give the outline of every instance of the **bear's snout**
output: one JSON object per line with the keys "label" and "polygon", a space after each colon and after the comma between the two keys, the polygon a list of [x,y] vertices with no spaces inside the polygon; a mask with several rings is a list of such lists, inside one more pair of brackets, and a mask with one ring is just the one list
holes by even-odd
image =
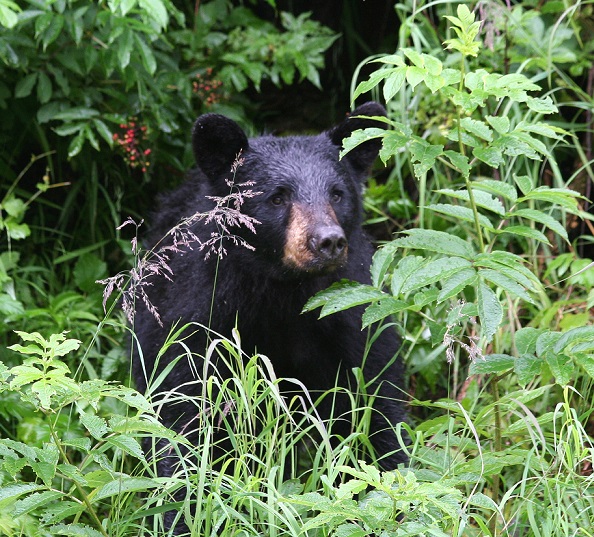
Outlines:
{"label": "bear's snout", "polygon": [[320,258],[329,262],[337,262],[346,254],[347,240],[343,230],[339,225],[320,225],[309,241],[309,249],[320,257]]}
{"label": "bear's snout", "polygon": [[292,207],[287,230],[284,249],[283,262],[286,266],[299,271],[316,273],[332,271],[346,263],[348,250],[348,241],[343,229],[337,221],[336,216],[331,206],[310,207],[300,204],[294,204]]}

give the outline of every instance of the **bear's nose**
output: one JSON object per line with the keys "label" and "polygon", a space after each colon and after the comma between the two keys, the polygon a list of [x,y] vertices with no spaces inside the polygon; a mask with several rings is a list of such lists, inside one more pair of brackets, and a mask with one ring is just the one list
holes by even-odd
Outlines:
{"label": "bear's nose", "polygon": [[319,229],[315,236],[310,239],[309,244],[311,250],[319,255],[322,259],[330,261],[335,260],[341,256],[347,247],[347,241],[342,228],[335,226],[324,226],[323,228]]}

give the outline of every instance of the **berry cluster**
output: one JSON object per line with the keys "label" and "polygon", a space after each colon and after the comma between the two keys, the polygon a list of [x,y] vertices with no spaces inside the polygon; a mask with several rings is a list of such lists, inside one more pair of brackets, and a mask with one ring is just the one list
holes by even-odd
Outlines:
{"label": "berry cluster", "polygon": [[113,139],[119,149],[122,153],[125,161],[130,168],[135,169],[140,167],[142,172],[145,173],[150,165],[150,159],[151,149],[145,147],[147,143],[147,126],[138,124],[136,118],[132,118],[126,123],[118,125],[122,132],[113,134]]}
{"label": "berry cluster", "polygon": [[222,96],[221,86],[222,88],[222,81],[213,77],[212,74],[213,73],[212,68],[207,68],[204,75],[199,73],[195,75],[195,79],[192,83],[194,93],[206,106],[210,106],[220,101]]}

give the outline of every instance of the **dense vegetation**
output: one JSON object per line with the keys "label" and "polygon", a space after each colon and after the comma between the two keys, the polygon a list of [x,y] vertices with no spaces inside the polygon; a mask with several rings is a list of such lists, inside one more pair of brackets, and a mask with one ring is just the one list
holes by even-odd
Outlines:
{"label": "dense vegetation", "polygon": [[411,421],[400,429],[410,437],[411,467],[384,474],[357,459],[367,449],[365,396],[352,399],[359,426],[337,447],[328,441],[325,427],[295,401],[282,398],[266,357],[243,355],[240,336],[215,342],[208,351],[222,354],[237,373],[233,382],[223,382],[216,404],[224,414],[233,400],[233,450],[227,459],[228,472],[213,469],[209,446],[215,416],[205,420],[196,460],[172,479],[159,479],[140,445],[167,437],[175,448],[185,441],[159,425],[151,391],[141,395],[130,386],[128,344],[133,328],[117,306],[115,288],[125,288],[130,272],[149,255],[135,243],[154,193],[179,181],[191,163],[188,136],[194,117],[205,111],[223,112],[251,129],[262,128],[252,96],[261,88],[321,87],[325,55],[338,37],[308,15],[276,11],[270,20],[251,3],[150,0],[68,1],[0,0],[0,330],[0,533],[9,536],[83,535],[88,536],[161,535],[161,515],[177,490],[187,490],[187,500],[176,505],[195,535],[348,536],[464,535],[589,536],[594,529],[594,325],[594,276],[591,205],[594,53],[592,3],[560,1],[400,2],[394,7],[399,19],[398,50],[380,50],[354,73],[351,99],[379,99],[387,104],[389,131],[366,129],[345,142],[344,152],[371,137],[382,138],[381,165],[364,194],[370,229],[381,243],[372,266],[373,286],[345,283],[312,298],[306,307],[324,315],[365,303],[364,325],[393,322],[401,333],[408,372]]}

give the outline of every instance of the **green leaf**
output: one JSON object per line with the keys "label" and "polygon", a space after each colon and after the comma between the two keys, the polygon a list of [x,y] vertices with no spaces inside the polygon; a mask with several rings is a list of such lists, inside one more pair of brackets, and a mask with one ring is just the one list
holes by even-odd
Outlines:
{"label": "green leaf", "polygon": [[519,285],[516,281],[500,271],[489,269],[483,269],[479,271],[479,276],[483,279],[489,281],[505,291],[526,301],[532,304],[537,304],[526,291],[523,286]]}
{"label": "green leaf", "polygon": [[361,144],[369,140],[384,137],[386,134],[386,130],[379,128],[369,128],[365,129],[360,129],[356,130],[347,138],[343,139],[343,148],[340,153],[341,160],[347,153]]}
{"label": "green leaf", "polygon": [[148,14],[160,27],[161,30],[167,27],[169,17],[165,5],[162,0],[138,0],[138,3],[141,9],[145,10]]}
{"label": "green leaf", "polygon": [[122,434],[122,435],[113,436],[106,439],[106,443],[111,446],[140,460],[145,460],[144,452],[138,441],[132,436]]}
{"label": "green leaf", "polygon": [[517,192],[514,186],[502,181],[487,179],[482,179],[479,181],[474,181],[472,184],[472,191],[483,190],[489,192],[508,200],[513,204],[517,201]]}
{"label": "green leaf", "polygon": [[394,239],[399,248],[405,248],[425,250],[437,253],[470,259],[474,256],[475,252],[470,244],[464,240],[458,237],[442,231],[419,229],[413,229],[403,232],[409,236]]}
{"label": "green leaf", "polygon": [[45,491],[43,492],[38,492],[31,494],[25,498],[16,502],[12,513],[15,518],[40,508],[58,501],[63,497],[63,493],[59,491]]}
{"label": "green leaf", "polygon": [[469,160],[467,156],[451,150],[447,150],[443,152],[444,156],[448,158],[452,164],[464,177],[468,177],[470,173],[470,169]]}
{"label": "green leaf", "polygon": [[158,483],[154,479],[143,477],[131,477],[122,475],[113,481],[106,484],[97,490],[93,500],[98,500],[125,493],[146,491],[157,487]]}
{"label": "green leaf", "polygon": [[121,34],[115,44],[117,54],[120,67],[123,70],[129,65],[130,61],[131,54],[133,47],[134,39],[132,30],[128,27],[126,27]]}
{"label": "green leaf", "polygon": [[419,179],[421,177],[426,173],[434,166],[436,158],[443,153],[443,145],[432,145],[425,141],[419,138],[412,141],[409,148],[411,155],[411,159],[414,164],[413,166],[415,174]]}
{"label": "green leaf", "polygon": [[109,432],[109,428],[107,424],[106,420],[94,414],[87,413],[81,410],[80,417],[80,421],[82,424],[93,437],[98,440],[102,440],[105,435]]}
{"label": "green leaf", "polygon": [[493,139],[492,131],[484,122],[467,117],[464,117],[460,122],[460,124],[464,130],[490,143]]}
{"label": "green leaf", "polygon": [[10,29],[15,27],[18,22],[18,17],[17,12],[21,12],[21,8],[15,3],[9,0],[4,0],[0,5],[0,26]]}
{"label": "green leaf", "polygon": [[[390,288],[393,295],[398,296],[401,292],[403,286],[409,277],[417,271],[425,263],[425,259],[419,256],[406,256],[399,261],[392,275]],[[391,244],[397,245],[395,240]]]}
{"label": "green leaf", "polygon": [[483,335],[487,342],[490,342],[500,325],[503,319],[503,309],[495,293],[483,282],[479,282],[477,289],[477,304]]}
{"label": "green leaf", "polygon": [[36,73],[31,73],[21,78],[20,78],[15,87],[15,98],[22,98],[26,97],[30,95],[35,84],[36,83],[38,74]]}
{"label": "green leaf", "polygon": [[531,177],[525,175],[521,176],[518,176],[514,174],[513,178],[523,194],[525,195],[534,189],[534,185],[533,181]]}
{"label": "green leaf", "polygon": [[568,357],[562,354],[547,352],[545,356],[546,361],[549,366],[557,384],[564,386],[570,382],[574,372],[574,365],[572,360]]}
{"label": "green leaf", "polygon": [[529,97],[526,101],[528,108],[533,111],[540,114],[546,114],[557,113],[558,109],[549,96],[543,98],[539,98]]}
{"label": "green leaf", "polygon": [[475,269],[471,267],[462,269],[458,272],[451,275],[443,280],[441,284],[441,290],[438,296],[438,302],[442,302],[457,295],[466,287],[475,284],[477,274]]}
{"label": "green leaf", "polygon": [[48,76],[44,72],[40,72],[39,75],[37,87],[37,98],[39,102],[43,104],[47,103],[51,99],[52,95],[52,85],[50,80]]}
{"label": "green leaf", "polygon": [[403,85],[406,77],[407,67],[403,66],[404,67],[398,67],[394,69],[390,69],[390,75],[386,79],[383,86],[383,95],[386,102],[388,102],[399,92]]}
{"label": "green leaf", "polygon": [[515,335],[515,343],[519,354],[536,354],[536,342],[539,337],[545,330],[543,329],[538,329],[531,327],[525,327],[518,330]]}
{"label": "green leaf", "polygon": [[477,359],[469,366],[469,375],[480,374],[499,374],[513,368],[515,364],[515,358],[505,354],[492,354],[484,357],[484,359]]}
{"label": "green leaf", "polygon": [[157,65],[154,55],[150,46],[148,46],[146,42],[142,36],[141,37],[136,31],[134,34],[134,39],[136,43],[136,50],[140,55],[143,65],[149,74],[154,75],[156,71]]}
{"label": "green leaf", "polygon": [[559,222],[549,215],[537,210],[529,209],[518,209],[509,215],[512,216],[526,218],[544,225],[568,241],[568,235],[566,229]]}
{"label": "green leaf", "polygon": [[469,268],[471,264],[468,260],[458,257],[444,257],[427,262],[417,270],[411,274],[403,284],[401,290],[402,294],[407,294],[414,290],[430,285],[447,277],[465,268]]}
{"label": "green leaf", "polygon": [[534,380],[542,371],[542,365],[543,363],[541,359],[529,354],[525,354],[520,356],[516,359],[514,368],[520,385],[524,387]]}
{"label": "green leaf", "polygon": [[508,133],[510,128],[510,120],[505,116],[486,116],[487,122],[494,128],[497,133],[502,134]]}
{"label": "green leaf", "polygon": [[502,255],[502,252],[490,252],[490,253],[477,255],[475,262],[476,267],[490,268],[505,275],[518,283],[526,289],[535,292],[543,287],[540,280],[527,268],[523,264],[523,260],[513,254],[505,252],[509,255]]}
{"label": "green leaf", "polygon": [[50,530],[52,534],[68,537],[103,537],[102,533],[84,524],[76,523],[70,524],[60,524],[52,526]]}
{"label": "green leaf", "polygon": [[527,226],[519,225],[514,226],[508,226],[502,229],[500,233],[506,233],[521,236],[539,241],[544,243],[550,246],[550,243],[545,235],[541,232]]}
{"label": "green leaf", "polygon": [[374,254],[370,271],[372,280],[372,285],[376,287],[380,287],[383,285],[387,271],[393,262],[395,257],[395,253],[397,249],[397,245],[393,242],[390,242],[378,249]]}
{"label": "green leaf", "polygon": [[364,304],[378,300],[387,296],[386,294],[374,287],[361,284],[354,282],[344,282],[335,284],[328,289],[317,294],[306,303],[303,311],[310,311],[322,306],[319,318],[348,309],[355,306]]}
{"label": "green leaf", "polygon": [[497,168],[505,163],[506,161],[503,157],[502,150],[493,146],[489,146],[485,148],[475,147],[472,152],[475,157],[485,163],[494,168]]}
{"label": "green leaf", "polygon": [[[460,220],[474,223],[474,213],[470,208],[447,204],[432,204],[425,207],[429,210],[451,217],[456,221]],[[486,216],[479,214],[478,216],[479,222],[483,227],[489,230],[494,230],[493,224]]]}
{"label": "green leaf", "polygon": [[11,484],[0,487],[0,501],[13,501],[25,494],[39,490],[44,486],[31,483],[17,483],[15,484]]}
{"label": "green leaf", "polygon": [[366,309],[362,317],[362,329],[366,328],[372,325],[406,309],[416,309],[410,306],[407,302],[390,297],[386,297],[369,305]]}
{"label": "green leaf", "polygon": [[[477,206],[493,212],[501,216],[505,216],[505,209],[501,201],[495,198],[488,193],[481,190],[476,190],[473,187],[473,197],[474,201]],[[468,191],[465,189],[458,190],[446,189],[441,189],[436,192],[451,197],[464,200],[468,202],[470,201],[470,197]]]}
{"label": "green leaf", "polygon": [[554,345],[553,350],[554,353],[571,353],[571,348],[577,344],[585,342],[594,342],[594,326],[584,326],[571,329],[563,334]]}

